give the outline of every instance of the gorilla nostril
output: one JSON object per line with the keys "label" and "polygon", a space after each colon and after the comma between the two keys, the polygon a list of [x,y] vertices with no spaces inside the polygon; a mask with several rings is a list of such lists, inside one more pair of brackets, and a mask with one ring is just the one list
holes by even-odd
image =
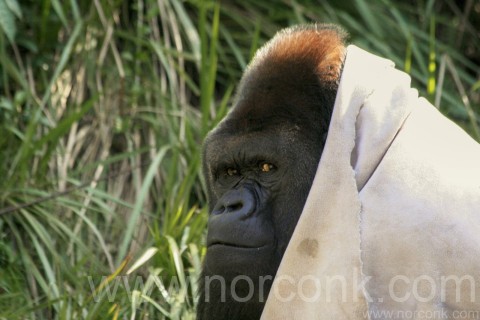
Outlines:
{"label": "gorilla nostril", "polygon": [[213,215],[217,215],[222,214],[226,211],[226,207],[223,205],[218,206],[218,205],[213,209],[212,213]]}
{"label": "gorilla nostril", "polygon": [[226,212],[234,212],[239,210],[242,209],[243,205],[243,203],[241,202],[235,202],[237,203],[228,204],[226,208]]}

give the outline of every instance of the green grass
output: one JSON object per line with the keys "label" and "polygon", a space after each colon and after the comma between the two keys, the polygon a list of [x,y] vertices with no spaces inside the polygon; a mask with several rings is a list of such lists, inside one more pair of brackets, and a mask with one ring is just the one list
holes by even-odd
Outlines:
{"label": "green grass", "polygon": [[468,0],[464,9],[457,7],[454,1],[358,1],[332,3],[305,1],[132,0],[128,1],[44,0],[34,1],[0,0],[0,192],[0,319],[194,319],[196,282],[205,250],[204,242],[207,214],[204,182],[200,174],[202,141],[206,133],[226,114],[241,73],[256,50],[279,29],[295,23],[317,21],[340,23],[351,33],[351,42],[390,59],[412,76],[414,86],[475,138],[480,140],[480,53],[480,43],[475,26],[480,22],[474,11],[479,9]]}

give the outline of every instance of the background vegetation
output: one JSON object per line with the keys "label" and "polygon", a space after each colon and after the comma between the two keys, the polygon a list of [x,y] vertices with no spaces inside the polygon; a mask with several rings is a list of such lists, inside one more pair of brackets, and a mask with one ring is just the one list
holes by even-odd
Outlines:
{"label": "background vegetation", "polygon": [[390,59],[413,76],[415,86],[445,114],[461,125],[476,139],[480,139],[480,2],[475,0],[413,1],[377,0],[334,1],[286,0],[282,1],[146,0],[0,0],[0,319],[194,319],[196,281],[203,256],[206,217],[204,183],[200,175],[200,150],[203,137],[225,114],[242,71],[255,51],[280,28],[297,23],[316,21],[340,23],[351,33],[351,42]]}

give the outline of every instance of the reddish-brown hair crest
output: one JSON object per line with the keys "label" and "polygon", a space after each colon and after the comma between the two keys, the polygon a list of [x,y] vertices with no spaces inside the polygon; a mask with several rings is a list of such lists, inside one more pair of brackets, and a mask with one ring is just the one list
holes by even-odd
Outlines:
{"label": "reddish-brown hair crest", "polygon": [[311,25],[296,26],[285,29],[279,32],[262,48],[257,53],[249,66],[247,73],[253,69],[264,68],[263,64],[276,65],[295,63],[303,63],[313,68],[315,73],[319,76],[322,82],[338,82],[341,72],[346,51],[345,42],[348,34],[336,25],[326,24],[309,24]]}

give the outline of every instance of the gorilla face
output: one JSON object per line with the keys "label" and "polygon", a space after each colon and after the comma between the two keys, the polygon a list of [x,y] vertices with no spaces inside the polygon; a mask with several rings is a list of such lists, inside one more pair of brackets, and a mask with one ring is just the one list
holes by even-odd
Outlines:
{"label": "gorilla face", "polygon": [[[233,109],[223,121],[207,137],[204,147],[203,159],[204,173],[207,183],[210,211],[207,240],[207,252],[201,282],[200,296],[197,319],[259,319],[274,277],[303,208],[320,159],[336,94],[337,83],[343,58],[338,47],[344,48],[340,31],[332,26],[316,25],[303,28],[293,28],[277,35],[257,56],[242,78]],[[337,76],[331,77],[333,72],[337,72]]]}
{"label": "gorilla face", "polygon": [[[220,274],[230,279],[238,275],[247,275],[258,278],[263,275],[274,275],[304,205],[320,155],[320,138],[315,145],[316,153],[302,157],[308,147],[302,143],[298,129],[284,126],[283,130],[261,130],[234,136],[218,133],[211,136],[205,154],[210,160],[209,165],[213,179],[211,186],[211,215],[208,222],[207,253],[205,264],[205,271],[211,274]],[[290,144],[296,144],[298,149],[294,154],[291,149],[282,147]]]}

